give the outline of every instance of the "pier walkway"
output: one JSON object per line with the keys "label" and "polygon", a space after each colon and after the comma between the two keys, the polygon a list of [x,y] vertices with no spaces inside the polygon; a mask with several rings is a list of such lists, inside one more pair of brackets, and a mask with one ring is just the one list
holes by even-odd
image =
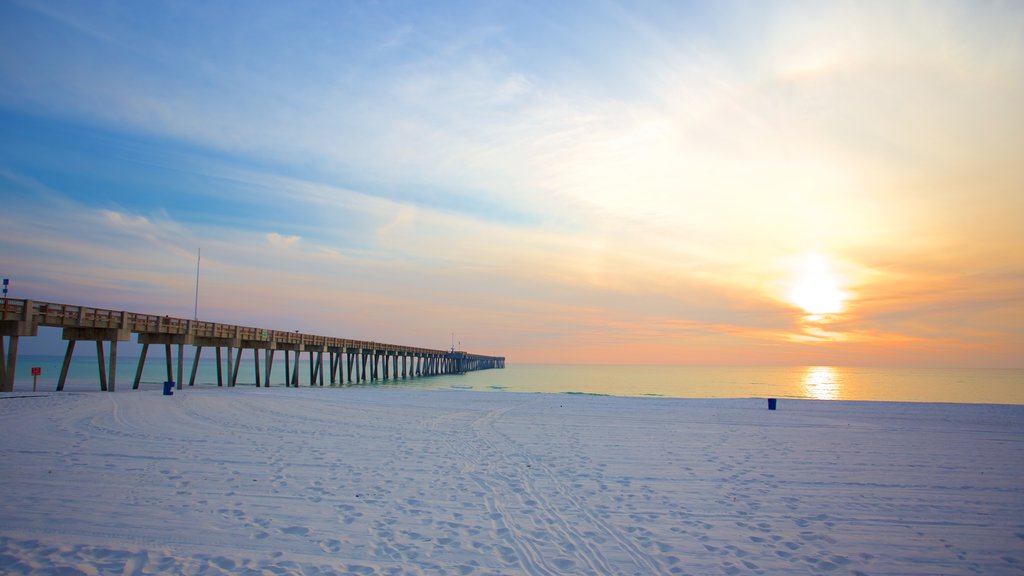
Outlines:
{"label": "pier walkway", "polygon": [[[178,390],[182,389],[185,346],[195,346],[189,386],[194,386],[199,360],[204,348],[214,348],[217,364],[217,386],[235,386],[244,351],[252,350],[256,386],[270,386],[276,352],[283,351],[285,364],[284,385],[298,387],[300,356],[308,353],[310,384],[323,386],[328,377],[331,385],[378,380],[461,373],[492,368],[504,368],[504,357],[478,355],[460,351],[431,349],[340,338],[155,315],[9,298],[0,307],[0,391],[13,391],[19,337],[37,336],[39,326],[63,328],[63,340],[68,342],[57,389],[63,390],[76,343],[80,341],[96,342],[100,390],[115,391],[117,343],[128,341],[135,333],[142,348],[132,388],[138,388],[150,345],[164,345],[166,353],[167,381],[176,381]],[[174,378],[173,347],[177,349],[177,378]],[[109,362],[105,350],[105,344],[109,344]],[[222,359],[226,351],[226,370]]]}

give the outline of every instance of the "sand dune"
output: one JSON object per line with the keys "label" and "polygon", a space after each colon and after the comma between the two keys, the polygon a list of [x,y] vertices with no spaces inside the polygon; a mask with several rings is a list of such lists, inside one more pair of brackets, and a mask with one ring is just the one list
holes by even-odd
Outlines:
{"label": "sand dune", "polygon": [[195,389],[166,397],[154,391],[0,395],[0,571],[5,573],[186,574],[823,574],[1010,574],[1024,572],[1024,406],[784,401],[777,412],[766,411],[762,400],[688,400],[372,389]]}

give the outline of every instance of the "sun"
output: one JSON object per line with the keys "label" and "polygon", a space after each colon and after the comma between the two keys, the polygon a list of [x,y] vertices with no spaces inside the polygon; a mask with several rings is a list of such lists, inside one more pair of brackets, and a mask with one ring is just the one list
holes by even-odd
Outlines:
{"label": "sun", "polygon": [[841,289],[839,279],[833,274],[826,259],[818,254],[812,254],[805,257],[800,275],[795,285],[789,293],[789,301],[803,309],[808,314],[814,316],[822,316],[841,313],[844,309],[847,296]]}

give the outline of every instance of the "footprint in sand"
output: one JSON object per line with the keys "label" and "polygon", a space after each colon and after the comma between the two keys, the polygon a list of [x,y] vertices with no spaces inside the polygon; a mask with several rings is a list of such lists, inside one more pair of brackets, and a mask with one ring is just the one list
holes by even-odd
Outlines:
{"label": "footprint in sand", "polygon": [[340,541],[333,539],[327,539],[319,543],[321,549],[325,552],[334,554],[340,552],[342,548],[342,544]]}

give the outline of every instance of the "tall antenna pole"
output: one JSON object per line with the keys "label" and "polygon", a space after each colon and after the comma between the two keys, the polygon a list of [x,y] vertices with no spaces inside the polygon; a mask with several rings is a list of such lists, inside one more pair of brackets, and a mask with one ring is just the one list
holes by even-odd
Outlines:
{"label": "tall antenna pole", "polygon": [[198,302],[199,283],[199,279],[201,256],[201,247],[197,251],[197,257],[196,280],[195,290],[194,311],[194,320],[197,320]]}

